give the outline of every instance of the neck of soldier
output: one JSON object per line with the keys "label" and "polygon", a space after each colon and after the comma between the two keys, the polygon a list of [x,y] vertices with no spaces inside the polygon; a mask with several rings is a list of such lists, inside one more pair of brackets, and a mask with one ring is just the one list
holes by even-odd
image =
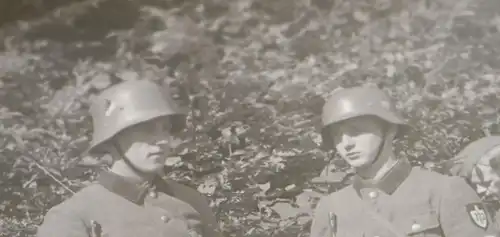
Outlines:
{"label": "neck of soldier", "polygon": [[123,159],[120,159],[115,161],[110,170],[112,172],[116,174],[125,178],[126,179],[136,183],[140,183],[151,182],[154,178],[156,175],[156,173],[149,173],[141,172],[137,170],[132,167]]}
{"label": "neck of soldier", "polygon": [[393,151],[393,147],[392,142],[386,142],[381,149],[375,162],[365,168],[360,168],[356,170],[357,174],[364,179],[369,180],[376,182],[381,180],[395,165],[398,161]]}

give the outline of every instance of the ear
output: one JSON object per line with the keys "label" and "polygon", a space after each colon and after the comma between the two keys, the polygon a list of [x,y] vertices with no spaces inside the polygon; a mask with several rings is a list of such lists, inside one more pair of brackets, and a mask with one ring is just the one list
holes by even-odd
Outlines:
{"label": "ear", "polygon": [[115,161],[119,160],[121,156],[119,151],[118,144],[115,142],[107,142],[103,144],[102,145],[102,154],[99,159],[101,159],[105,160],[105,163],[112,165]]}
{"label": "ear", "polygon": [[399,126],[400,125],[394,124],[390,124],[389,129],[389,133],[394,134],[396,134],[398,132]]}

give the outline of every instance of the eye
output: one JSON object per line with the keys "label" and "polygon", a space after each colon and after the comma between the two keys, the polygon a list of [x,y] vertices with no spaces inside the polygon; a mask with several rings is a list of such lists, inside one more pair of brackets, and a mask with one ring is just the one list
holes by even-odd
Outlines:
{"label": "eye", "polygon": [[168,121],[167,121],[163,123],[162,124],[161,128],[163,132],[169,132],[169,134],[172,130],[172,123],[171,123]]}
{"label": "eye", "polygon": [[154,126],[156,124],[146,123],[144,127],[144,130],[142,130],[148,133],[150,133],[156,130],[157,128],[158,127]]}
{"label": "eye", "polygon": [[360,134],[361,133],[361,129],[357,128],[358,127],[353,127],[349,132],[352,136],[356,136]]}
{"label": "eye", "polygon": [[158,123],[142,123],[135,132],[138,136],[151,136],[158,133],[160,131],[161,127]]}
{"label": "eye", "polygon": [[500,171],[500,155],[496,155],[496,156],[491,159],[490,158],[489,164],[492,168],[493,169],[496,171]]}
{"label": "eye", "polygon": [[360,135],[362,133],[362,129],[358,127],[354,126],[348,126],[350,127],[345,127],[347,128],[343,131],[347,134],[352,137],[354,137]]}
{"label": "eye", "polygon": [[330,133],[330,135],[332,139],[332,141],[336,144],[337,144],[341,141],[342,135],[343,133],[344,135],[344,132],[342,128],[338,128],[340,129],[334,130],[332,129]]}
{"label": "eye", "polygon": [[341,142],[341,138],[339,134],[340,133],[335,133],[337,134],[332,135],[332,139],[333,143],[337,145],[338,144]]}

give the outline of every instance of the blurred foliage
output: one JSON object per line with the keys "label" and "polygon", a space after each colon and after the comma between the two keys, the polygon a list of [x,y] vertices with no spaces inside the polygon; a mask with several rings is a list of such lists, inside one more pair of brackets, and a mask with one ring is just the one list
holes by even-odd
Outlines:
{"label": "blurred foliage", "polygon": [[0,236],[32,236],[47,210],[93,180],[97,171],[107,165],[106,161],[81,156],[90,139],[91,124],[88,112],[88,100],[99,91],[123,80],[149,79],[161,82],[175,91],[179,101],[191,109],[185,147],[180,157],[169,159],[166,171],[170,177],[192,186],[208,196],[227,236],[308,236],[311,211],[319,196],[349,184],[351,172],[342,161],[319,149],[320,138],[318,133],[321,109],[325,99],[337,87],[374,83],[392,95],[415,131],[404,141],[398,142],[398,153],[411,159],[414,164],[443,172],[439,165],[470,141],[496,131],[499,121],[499,62],[500,19],[497,15],[500,3],[493,0],[468,1],[464,0],[378,0],[374,1],[278,0],[198,0],[184,1],[162,0],[131,0],[43,1],[24,1],[0,9],[11,14],[20,9],[37,9],[38,15],[15,23],[6,15],[0,34],[4,43],[0,46]]}

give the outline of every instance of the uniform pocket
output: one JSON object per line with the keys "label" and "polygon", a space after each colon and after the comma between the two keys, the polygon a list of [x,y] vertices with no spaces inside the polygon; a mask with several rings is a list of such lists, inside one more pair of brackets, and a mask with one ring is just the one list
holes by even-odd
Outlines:
{"label": "uniform pocket", "polygon": [[437,236],[441,236],[441,228],[440,223],[438,217],[435,213],[425,213],[418,215],[408,219],[407,223],[403,223],[403,229],[408,236],[431,237]]}

